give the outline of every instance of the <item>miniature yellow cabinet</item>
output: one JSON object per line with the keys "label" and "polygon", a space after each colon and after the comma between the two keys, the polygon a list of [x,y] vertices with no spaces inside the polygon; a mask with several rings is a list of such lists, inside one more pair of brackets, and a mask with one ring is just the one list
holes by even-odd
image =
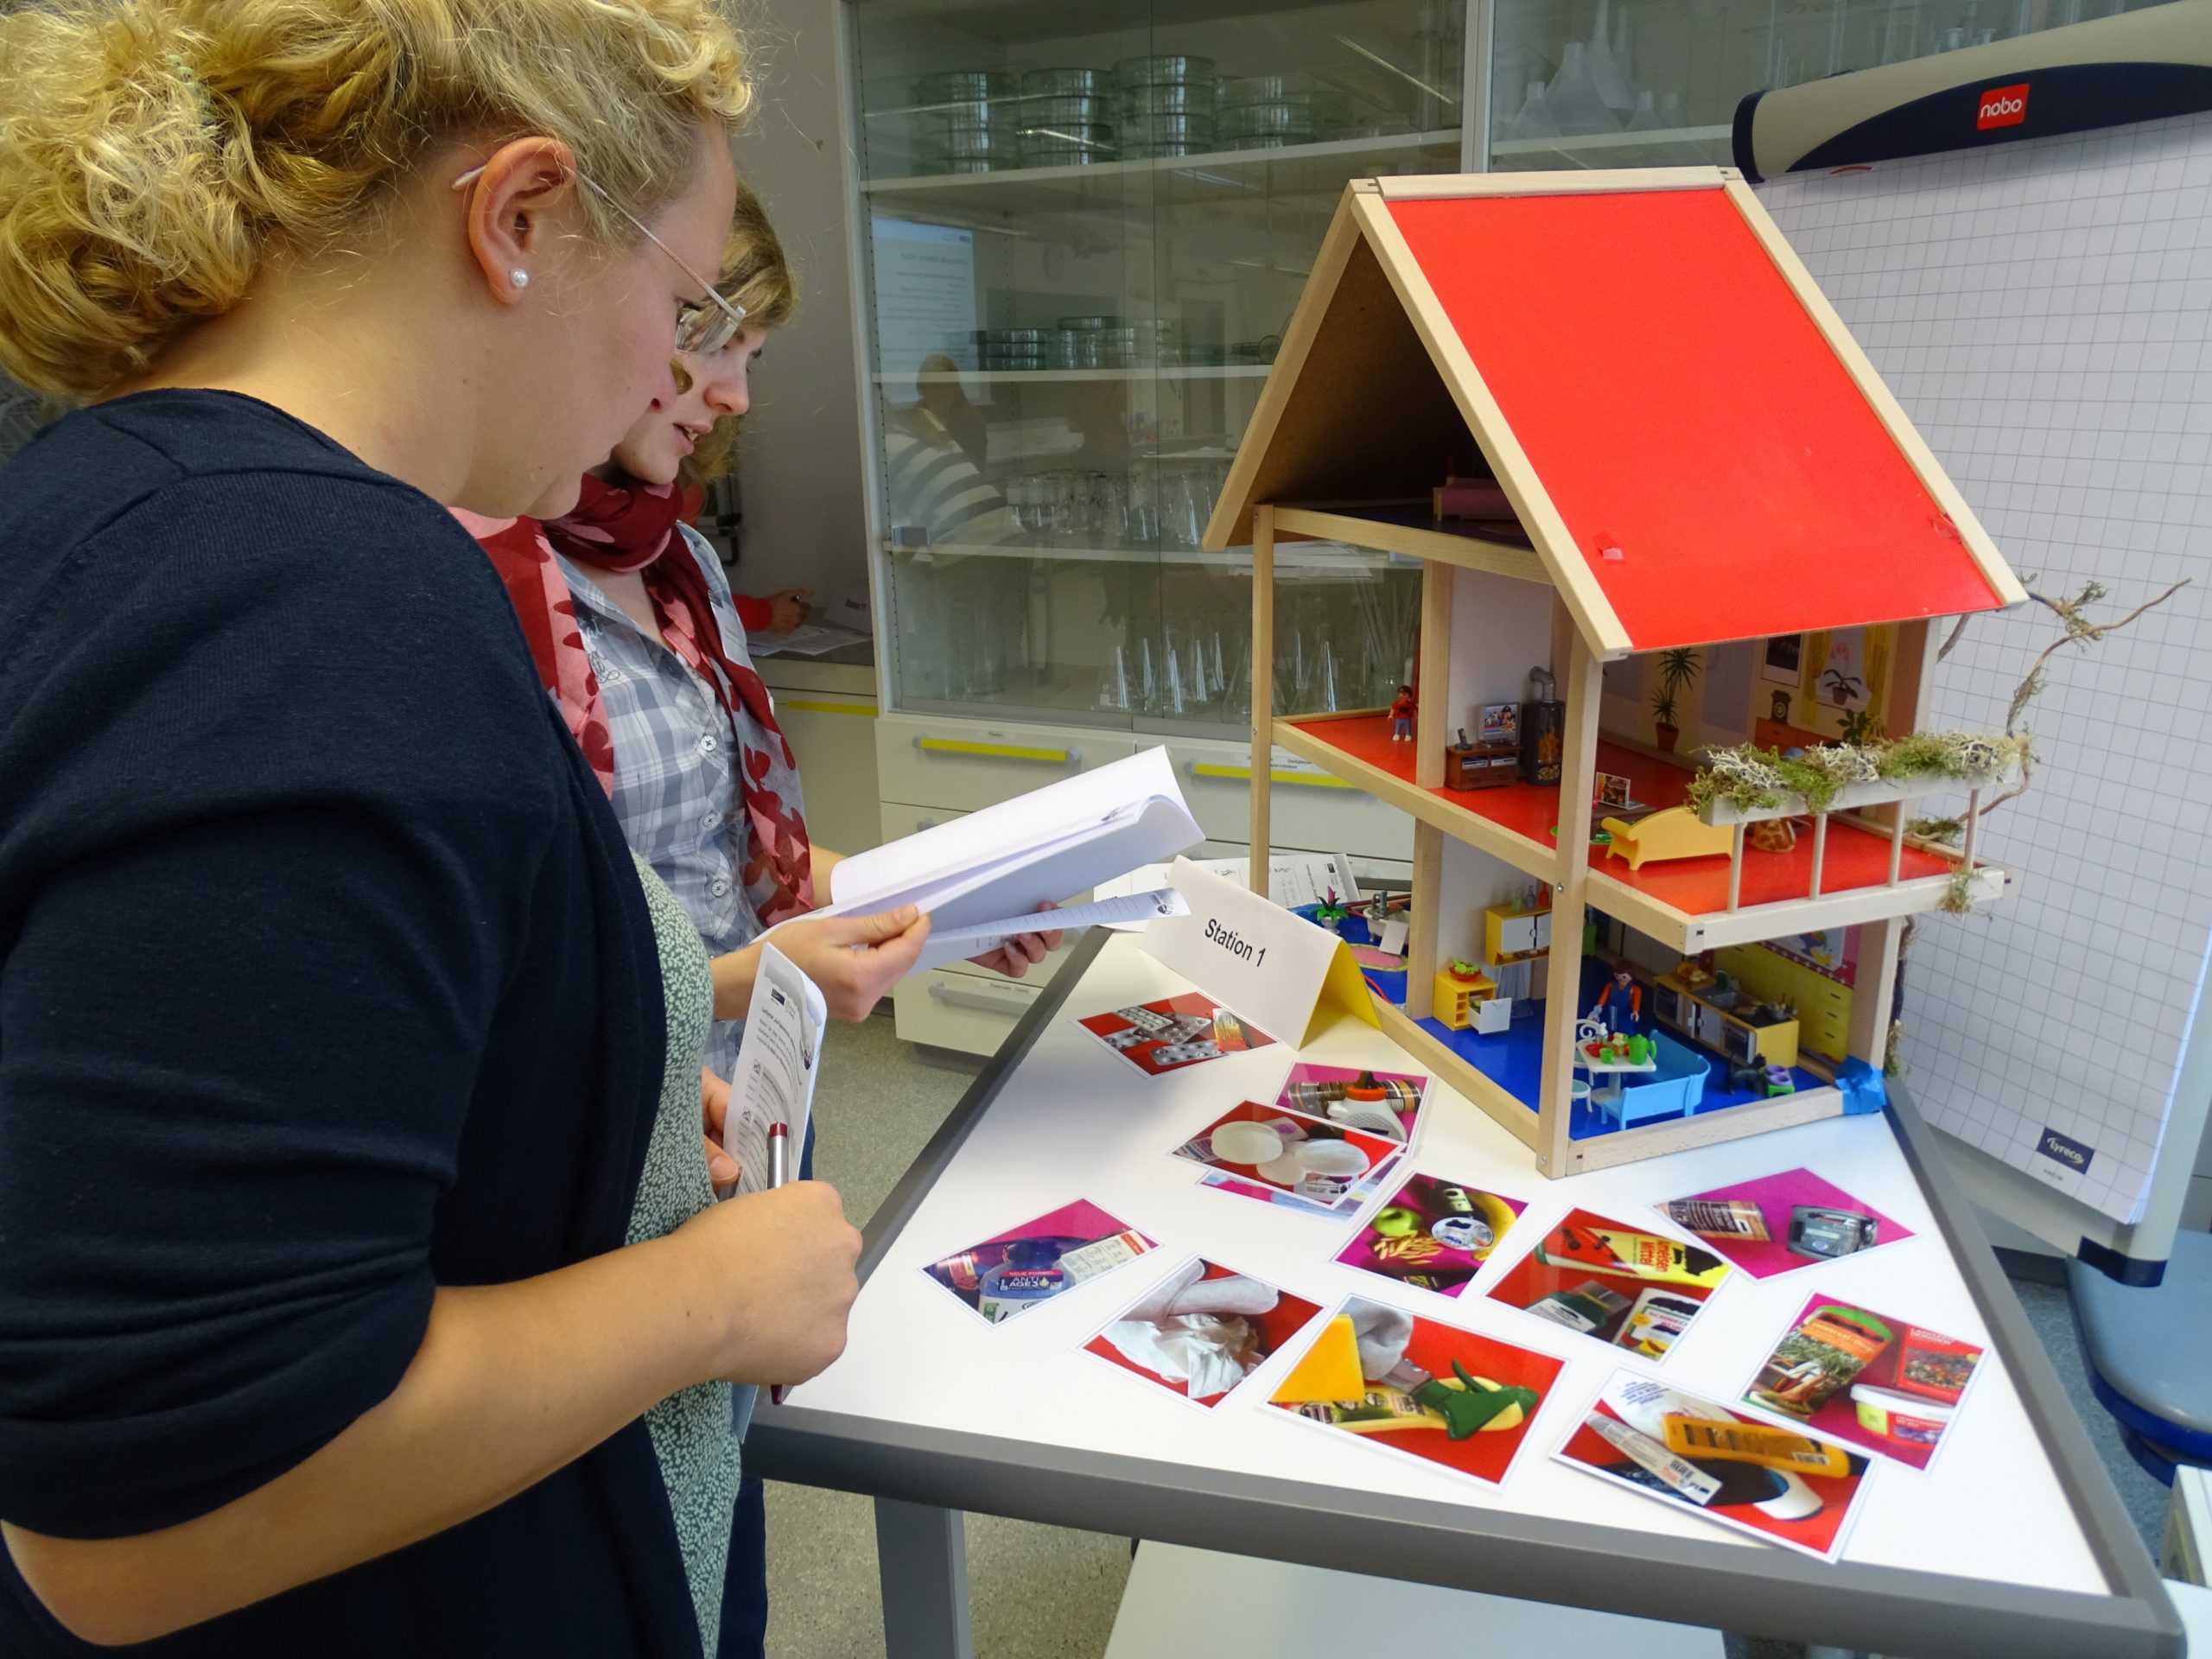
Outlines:
{"label": "miniature yellow cabinet", "polygon": [[[1944,618],[2024,603],[2020,582],[1738,173],[1681,168],[1355,180],[1324,241],[1206,531],[1205,548],[1252,547],[1254,775],[1263,775],[1278,746],[1416,820],[1405,1003],[1376,1002],[1383,1029],[1440,1081],[1530,1147],[1543,1173],[1562,1177],[1877,1105],[1903,918],[2006,895],[2013,877],[2000,867],[1910,836],[1897,791],[1754,810],[1718,796],[1691,804],[1695,761],[1669,751],[1719,677],[1699,671],[1725,641],[1803,687],[1825,671],[1848,696],[1857,662],[1800,663],[1804,641],[1895,629],[1882,708],[1852,706],[1896,734],[1920,728]],[[1591,950],[1602,929],[1615,958],[1649,965],[1753,942],[1857,930],[1845,1058],[1791,1052],[1798,1028],[1717,1022],[1712,1044],[1681,1033],[1687,997],[1640,1014],[1662,1058],[1615,1113],[1597,1115],[1577,1020],[1618,988]],[[1414,741],[1384,709],[1301,709],[1277,698],[1275,579],[1279,542],[1306,558],[1388,554],[1421,563],[1418,635],[1376,647],[1414,683]],[[1519,778],[1473,791],[1447,789],[1446,753],[1460,732],[1521,744]],[[1642,658],[1665,668],[1656,696],[1624,697],[1605,684],[1605,665]],[[1262,884],[1271,836],[1269,791],[1251,792],[1252,871]],[[1813,820],[1808,836],[1751,839],[1746,821],[1791,811]],[[1438,517],[1433,492],[1445,479],[1472,479],[1465,516]],[[1607,816],[1627,857],[1592,856],[1592,838]],[[1789,1073],[1752,1084],[1738,1074],[1753,1059]],[[1520,1018],[1497,1019],[1510,984]],[[1450,966],[1481,954],[1473,977]]]}
{"label": "miniature yellow cabinet", "polygon": [[1551,912],[1547,908],[1527,910],[1516,904],[1488,907],[1484,913],[1484,954],[1485,962],[1495,964],[1522,960],[1548,953],[1551,938]]}
{"label": "miniature yellow cabinet", "polygon": [[1474,1023],[1471,1006],[1496,995],[1497,983],[1478,969],[1461,974],[1457,963],[1438,969],[1433,978],[1432,1008],[1434,1017],[1454,1030],[1465,1029]]}

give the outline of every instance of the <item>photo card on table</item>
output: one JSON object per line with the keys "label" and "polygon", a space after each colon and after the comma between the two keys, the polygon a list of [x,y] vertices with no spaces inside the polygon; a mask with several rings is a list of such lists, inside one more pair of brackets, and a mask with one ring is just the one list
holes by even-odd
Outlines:
{"label": "photo card on table", "polygon": [[1854,1301],[1814,1295],[1805,1302],[1789,1328],[1741,1394],[1744,1405],[1917,1470],[1929,1467],[1986,1352],[1983,1346],[1872,1310]]}
{"label": "photo card on table", "polygon": [[1522,1200],[1423,1173],[1408,1177],[1393,1195],[1362,1224],[1336,1261],[1349,1267],[1448,1297],[1457,1297],[1492,1258],[1510,1229],[1526,1207]]}
{"label": "photo card on table", "polygon": [[1357,1213],[1397,1168],[1403,1149],[1398,1143],[1323,1120],[1248,1101],[1224,1114],[1175,1150],[1175,1155],[1205,1167],[1203,1183],[1223,1191],[1320,1215],[1348,1217]]}
{"label": "photo card on table", "polygon": [[1430,1080],[1427,1076],[1301,1062],[1294,1065],[1275,1098],[1279,1107],[1306,1116],[1323,1119],[1410,1146],[1416,1139]]}
{"label": "photo card on table", "polygon": [[1093,1203],[1077,1200],[927,1266],[922,1271],[970,1311],[994,1325],[1003,1323],[1107,1274],[1157,1247],[1155,1242]]}
{"label": "photo card on table", "polygon": [[1872,1205],[1802,1167],[1728,1185],[1656,1206],[1671,1222],[1699,1236],[1700,1242],[1754,1277],[1761,1279],[1910,1238],[1914,1232]]}
{"label": "photo card on table", "polygon": [[1677,1390],[1638,1371],[1617,1370],[1554,1456],[1571,1466],[1667,1503],[1675,1503],[1764,1540],[1834,1560],[1841,1550],[1863,1495],[1869,1459],[1820,1437],[1750,1420],[1713,1402]]}
{"label": "photo card on table", "polygon": [[1270,1393],[1268,1405],[1319,1427],[1492,1485],[1503,1484],[1565,1366],[1560,1358],[1361,1297],[1351,1297],[1322,1324],[1305,1351]]}
{"label": "photo card on table", "polygon": [[1271,1357],[1288,1346],[1321,1310],[1319,1305],[1214,1262],[1194,1256],[1176,1266],[1083,1345],[1087,1353],[1205,1410],[1216,1406]]}
{"label": "photo card on table", "polygon": [[1711,1252],[1665,1234],[1577,1208],[1552,1228],[1486,1292],[1490,1297],[1568,1330],[1651,1358],[1662,1359],[1694,1325],[1707,1300],[1732,1269]]}
{"label": "photo card on table", "polygon": [[1079,1019],[1077,1023],[1143,1075],[1158,1077],[1235,1053],[1274,1046],[1274,1039],[1202,993],[1189,992]]}

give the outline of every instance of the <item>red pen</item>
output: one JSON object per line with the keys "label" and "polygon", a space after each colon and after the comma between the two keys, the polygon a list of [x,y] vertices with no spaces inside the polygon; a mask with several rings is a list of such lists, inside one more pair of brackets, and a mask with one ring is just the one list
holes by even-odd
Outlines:
{"label": "red pen", "polygon": [[[779,1187],[788,1180],[788,1127],[779,1121],[771,1124],[768,1130],[769,1174],[768,1185],[771,1189]],[[783,1385],[771,1385],[771,1404],[781,1404],[785,1391]]]}

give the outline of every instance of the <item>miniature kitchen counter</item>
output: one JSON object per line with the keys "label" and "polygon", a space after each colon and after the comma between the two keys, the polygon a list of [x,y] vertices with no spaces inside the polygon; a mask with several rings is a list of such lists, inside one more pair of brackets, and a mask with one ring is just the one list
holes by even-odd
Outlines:
{"label": "miniature kitchen counter", "polygon": [[[1652,1217],[1654,1205],[1802,1166],[1883,1211],[1896,1243],[1764,1277],[1736,1274],[1649,1376],[1687,1392],[1734,1402],[1809,1294],[1872,1305],[1987,1345],[1979,1372],[1930,1468],[1873,1467],[1837,1562],[1748,1540],[1691,1511],[1589,1476],[1553,1458],[1624,1356],[1481,1294],[1502,1270],[1495,1263],[1456,1300],[1338,1264],[1351,1224],[1209,1189],[1173,1149],[1243,1100],[1271,1101],[1292,1061],[1422,1072],[1380,1032],[1343,1020],[1300,1052],[1277,1044],[1147,1078],[1074,1021],[1189,989],[1129,938],[1093,933],[940,1130],[871,1224],[846,1353],[828,1372],[756,1414],[747,1448],[749,1471],[876,1497],[888,1653],[899,1659],[969,1652],[960,1512],[967,1510],[1754,1634],[1940,1659],[2004,1652],[2011,1659],[2179,1659],[2182,1629],[2152,1564],[1923,1124],[1909,1103],[1548,1182],[1527,1147],[1465,1100],[1435,1083],[1411,1167],[1527,1203],[1497,1249],[1509,1263],[1573,1208]],[[1488,1486],[1266,1409],[1281,1356],[1211,1411],[1146,1387],[1081,1351],[1086,1339],[1192,1252],[1329,1309],[1351,1294],[1565,1359],[1502,1485]],[[1081,1198],[1158,1240],[1159,1249],[998,1325],[967,1312],[923,1270],[979,1238]]]}

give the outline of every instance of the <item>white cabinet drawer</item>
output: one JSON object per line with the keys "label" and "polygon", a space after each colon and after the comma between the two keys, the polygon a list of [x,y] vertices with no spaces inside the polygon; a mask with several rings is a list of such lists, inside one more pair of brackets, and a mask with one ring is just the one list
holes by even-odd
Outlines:
{"label": "white cabinet drawer", "polygon": [[971,811],[1136,753],[1139,745],[1125,733],[1016,725],[995,725],[890,715],[875,721],[879,787],[883,799]]}
{"label": "white cabinet drawer", "polygon": [[908,977],[893,988],[893,997],[897,1035],[904,1040],[979,1055],[994,1054],[1044,992],[1039,983],[1011,982],[995,975],[937,969]]}
{"label": "white cabinet drawer", "polygon": [[[1412,817],[1278,748],[1273,766],[1270,836],[1274,848],[1349,854],[1359,857],[1409,860],[1412,855]],[[1180,786],[1204,833],[1211,839],[1243,842],[1249,841],[1251,778],[1249,751],[1225,745],[1219,747],[1180,744],[1171,747]]]}

